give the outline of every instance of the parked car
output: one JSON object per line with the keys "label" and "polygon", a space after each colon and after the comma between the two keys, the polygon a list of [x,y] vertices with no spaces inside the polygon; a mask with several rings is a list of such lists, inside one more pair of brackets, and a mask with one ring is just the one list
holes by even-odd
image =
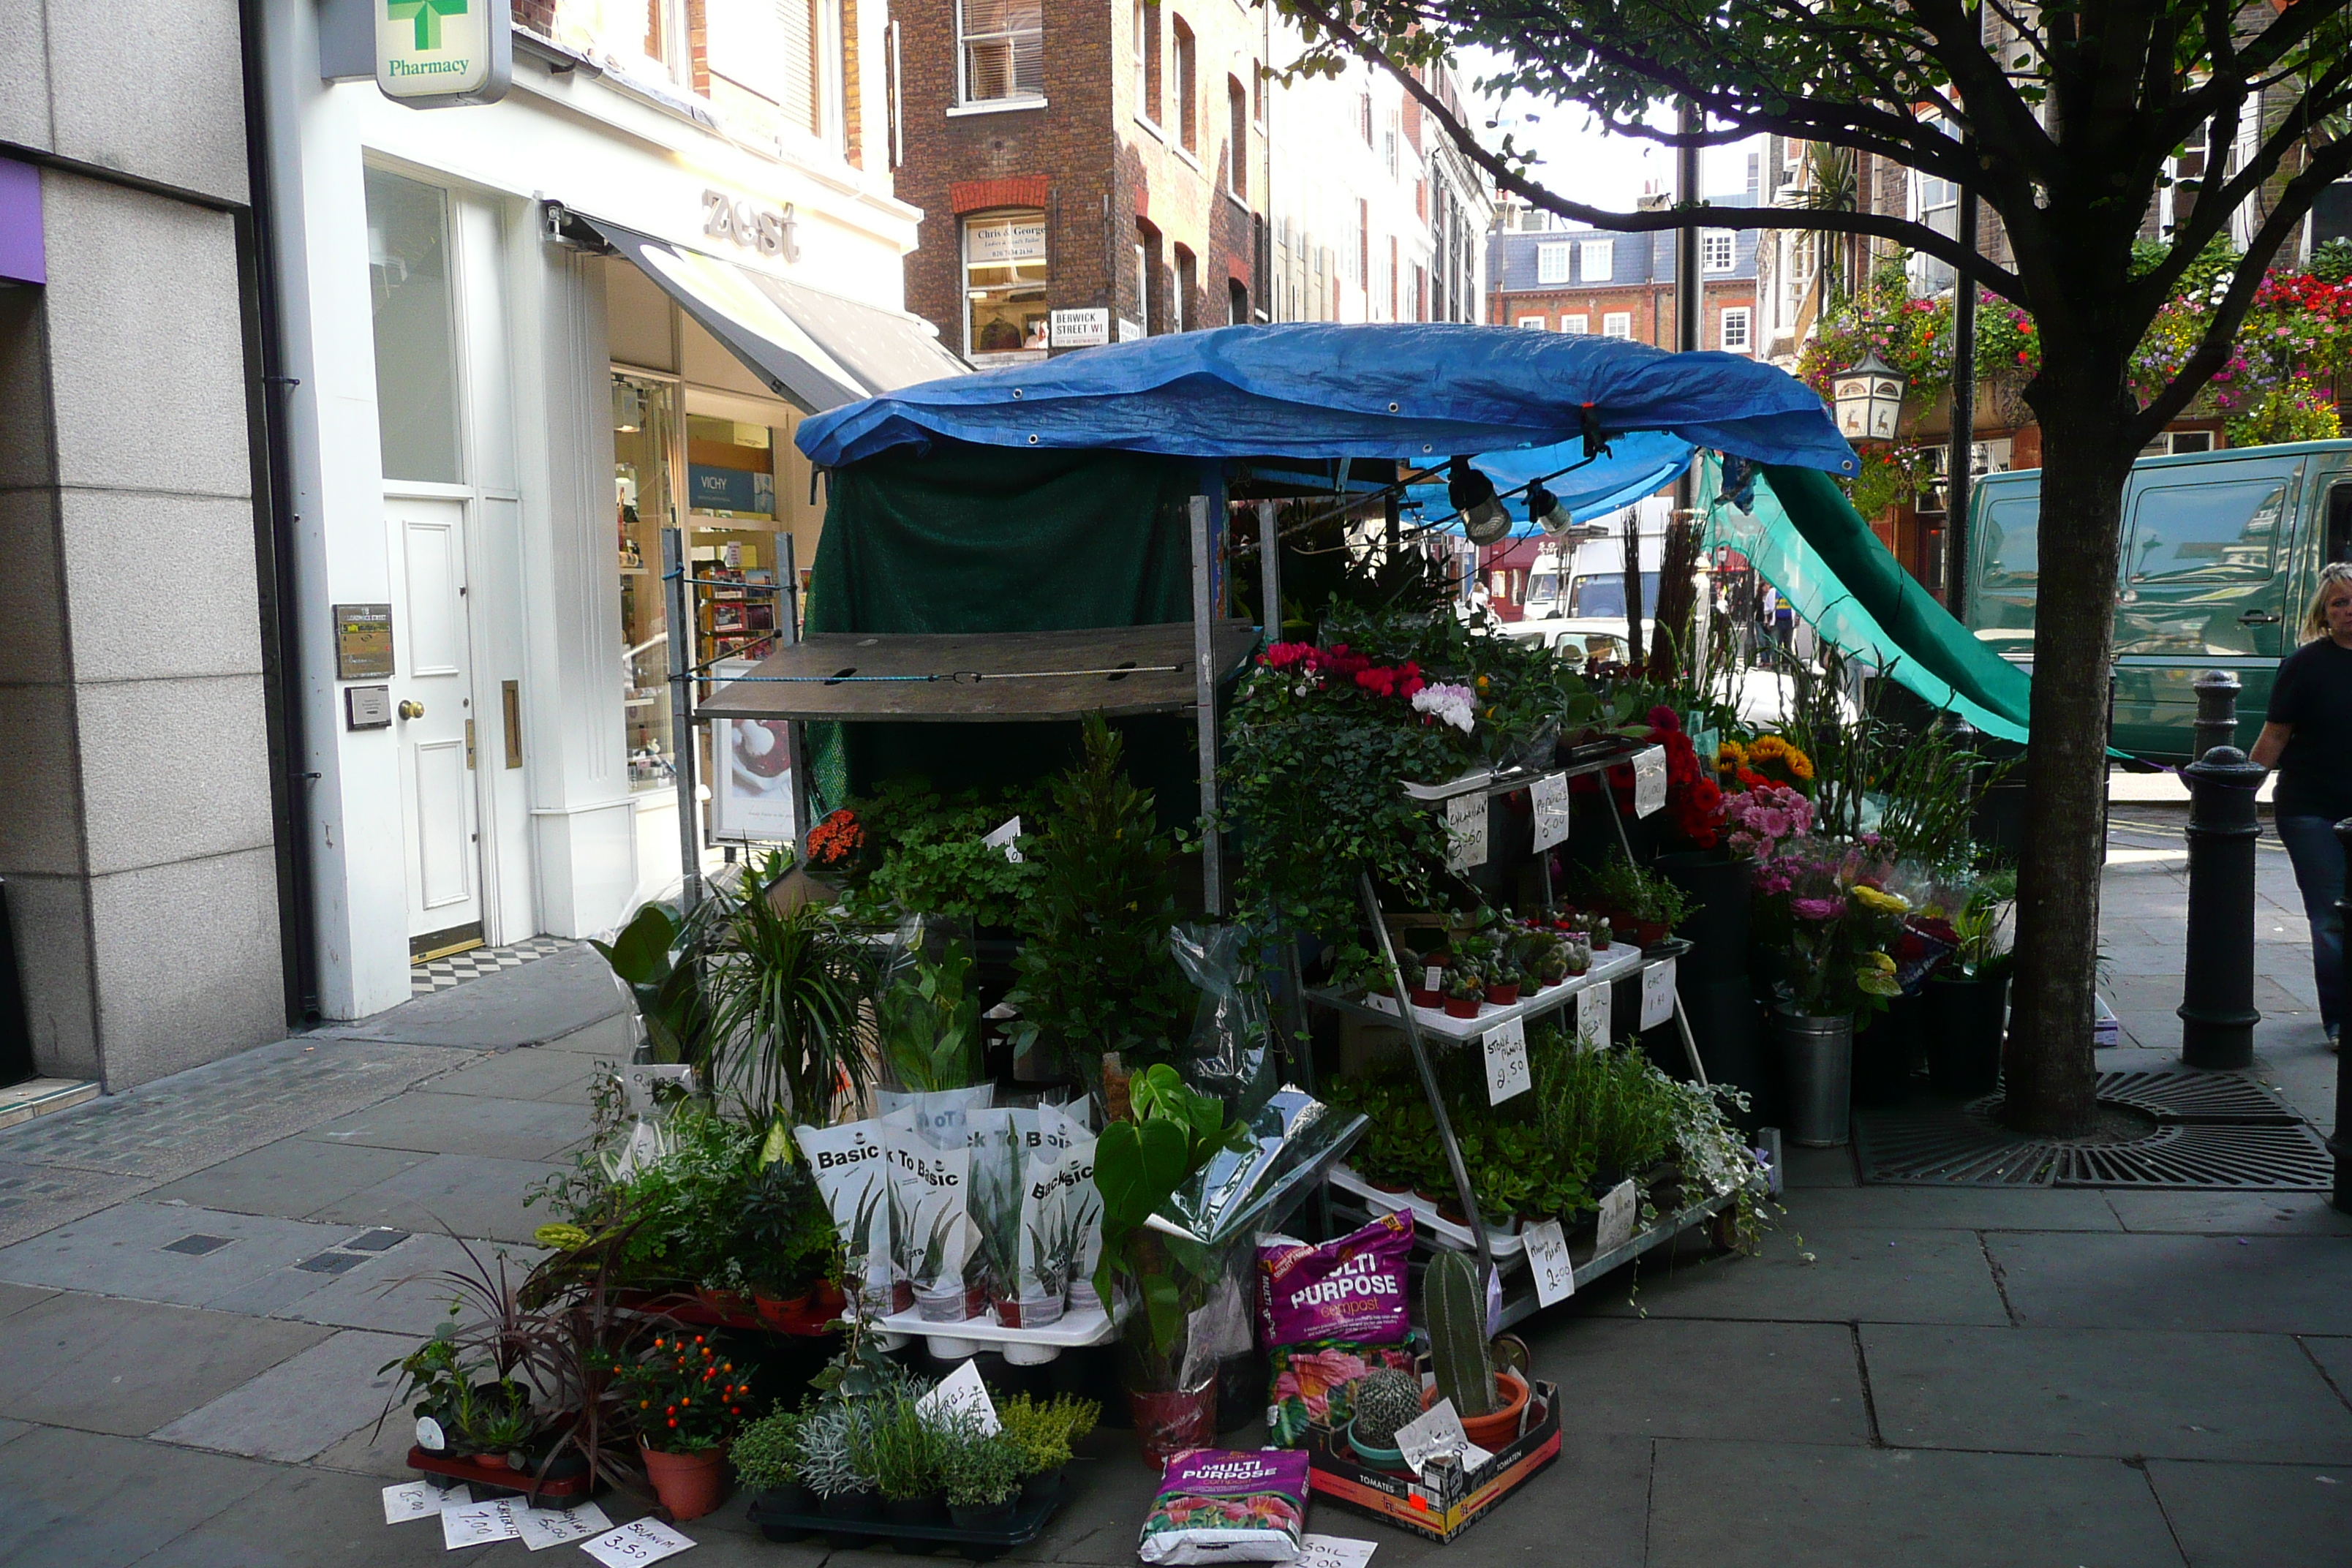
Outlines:
{"label": "parked car", "polygon": [[[2240,680],[2238,745],[2249,748],[2260,729],[2277,664],[2296,647],[2294,627],[2326,562],[2352,559],[2352,438],[2142,458],[2135,464],[2124,499],[2115,634],[2114,745],[2140,756],[2170,763],[2191,760],[2196,676],[2208,669],[2230,669]],[[2036,594],[2040,475],[2038,468],[1990,475],[1979,480],[1971,494],[1964,620],[1974,634],[2013,661],[2032,668]]]}

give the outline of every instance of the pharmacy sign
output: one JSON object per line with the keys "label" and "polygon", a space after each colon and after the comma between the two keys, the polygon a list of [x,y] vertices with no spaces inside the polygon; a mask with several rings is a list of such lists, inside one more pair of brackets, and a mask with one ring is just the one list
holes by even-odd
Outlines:
{"label": "pharmacy sign", "polygon": [[376,7],[376,81],[383,95],[417,109],[493,102],[504,96],[511,79],[511,18],[509,0],[373,0]]}

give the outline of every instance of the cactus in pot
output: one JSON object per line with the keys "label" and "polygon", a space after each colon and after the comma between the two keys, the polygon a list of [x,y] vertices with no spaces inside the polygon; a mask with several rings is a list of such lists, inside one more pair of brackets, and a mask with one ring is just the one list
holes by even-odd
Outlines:
{"label": "cactus in pot", "polygon": [[1353,1437],[1360,1447],[1391,1450],[1397,1447],[1395,1433],[1419,1417],[1423,1409],[1422,1387],[1418,1376],[1398,1368],[1374,1369],[1356,1383],[1351,1394],[1354,1412]]}
{"label": "cactus in pot", "polygon": [[1441,1250],[1430,1262],[1423,1279],[1423,1307],[1432,1344],[1433,1363],[1438,1395],[1451,1401],[1457,1415],[1465,1418],[1487,1415],[1496,1410],[1496,1378],[1486,1331],[1486,1302],[1475,1262],[1465,1254]]}

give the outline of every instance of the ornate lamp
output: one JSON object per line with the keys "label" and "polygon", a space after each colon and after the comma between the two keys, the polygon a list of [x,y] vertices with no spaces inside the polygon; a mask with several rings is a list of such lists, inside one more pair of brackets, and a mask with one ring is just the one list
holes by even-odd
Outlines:
{"label": "ornate lamp", "polygon": [[1906,383],[1904,377],[1870,350],[1860,363],[1832,377],[1833,400],[1840,431],[1848,440],[1892,441],[1895,437]]}

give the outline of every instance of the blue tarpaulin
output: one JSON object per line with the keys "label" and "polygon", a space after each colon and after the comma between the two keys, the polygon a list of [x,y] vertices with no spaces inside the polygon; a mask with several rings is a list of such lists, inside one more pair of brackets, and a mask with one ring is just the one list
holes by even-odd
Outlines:
{"label": "blue tarpaulin", "polygon": [[[1538,479],[1577,521],[1589,521],[1653,493],[1679,478],[1691,461],[1695,450],[1689,443],[1662,432],[1638,432],[1612,438],[1606,452],[1586,463],[1581,441],[1551,447],[1489,454],[1474,458],[1474,466],[1490,478],[1514,521],[1513,537],[1530,537],[1541,531],[1528,517],[1524,486]],[[1403,496],[1407,507],[1418,504],[1423,521],[1434,524],[1444,519],[1442,531],[1459,534],[1463,527],[1442,479],[1407,487]]]}
{"label": "blue tarpaulin", "polygon": [[893,391],[803,420],[795,441],[816,465],[835,468],[896,448],[925,449],[938,437],[999,447],[1114,449],[1181,457],[1386,458],[1423,466],[1454,456],[1520,452],[1647,431],[1759,461],[1853,473],[1856,461],[1820,396],[1773,365],[1717,352],[1675,354],[1630,341],[1455,324],[1352,325],[1297,323],[1170,334]]}

